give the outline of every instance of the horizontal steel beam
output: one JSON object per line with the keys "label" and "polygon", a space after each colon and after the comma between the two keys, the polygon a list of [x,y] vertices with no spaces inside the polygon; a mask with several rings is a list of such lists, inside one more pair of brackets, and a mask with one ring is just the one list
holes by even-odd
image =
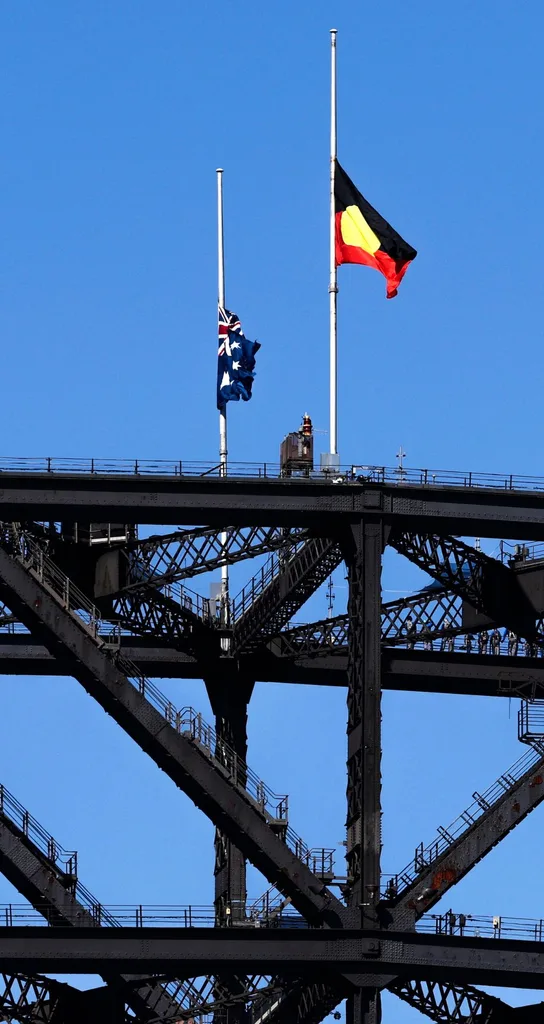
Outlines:
{"label": "horizontal steel beam", "polygon": [[124,928],[106,929],[23,928],[0,928],[0,959],[4,970],[51,973],[97,973],[114,967],[122,973],[141,973],[151,971],[167,976],[190,977],[218,972],[226,966],[237,973],[280,973],[295,976],[343,972],[357,985],[384,984],[384,976],[388,976],[541,989],[544,983],[544,942],[499,939],[475,939],[417,933],[316,929],[153,929]]}
{"label": "horizontal steel beam", "polygon": [[[205,744],[195,741],[188,721],[176,723],[175,710],[160,693],[150,702],[145,694],[154,692],[145,679],[131,681],[119,665],[119,658],[104,647],[102,643],[75,613],[63,605],[54,588],[60,581],[62,594],[69,593],[69,582],[51,561],[40,557],[47,570],[43,580],[38,580],[33,561],[28,568],[19,558],[0,547],[0,598],[6,590],[12,608],[29,629],[41,636],[50,650],[63,652],[72,663],[72,673],[90,694],[161,768],[261,871],[267,879],[285,894],[304,917],[315,923],[325,921],[332,925],[348,920],[350,914],[343,904],[326,890],[323,883],[280,837],[270,823],[272,819],[238,779],[238,764],[234,761],[229,775],[229,762],[209,756]],[[244,767],[245,778],[249,780],[249,771]]]}
{"label": "horizontal steel beam", "polygon": [[[506,696],[516,694],[539,695],[544,692],[544,659],[425,651],[384,648],[382,655],[382,682],[385,689],[413,692],[433,692],[481,696]],[[271,682],[329,686],[347,686],[347,654],[293,659],[268,657],[262,652],[255,656],[240,657],[237,667],[228,659],[222,659],[221,666],[229,680]],[[72,662],[60,653],[55,657],[42,645],[26,634],[0,634],[0,675],[71,676],[73,668]],[[201,679],[204,671],[196,658],[144,638],[122,637],[121,647],[123,654],[137,665],[143,673],[152,678]]]}
{"label": "horizontal steel beam", "polygon": [[82,473],[78,475],[6,471],[1,474],[0,517],[5,520],[58,521],[62,520],[187,525],[202,523],[211,526],[291,525],[330,524],[337,527],[342,518],[349,520],[362,513],[378,515],[387,524],[403,529],[416,528],[434,533],[492,537],[507,536],[522,540],[544,540],[544,503],[540,492],[471,487],[463,488],[406,484],[399,486],[351,481],[334,484],[331,479],[314,479],[188,478],[157,476],[120,476]]}

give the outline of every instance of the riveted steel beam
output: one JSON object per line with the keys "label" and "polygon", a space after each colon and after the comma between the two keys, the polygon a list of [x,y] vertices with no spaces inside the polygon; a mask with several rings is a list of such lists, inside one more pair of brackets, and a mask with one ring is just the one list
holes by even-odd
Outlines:
{"label": "riveted steel beam", "polygon": [[[291,898],[294,906],[307,918],[314,921],[343,922],[347,916],[346,908],[324,888],[323,884],[275,832],[262,812],[244,788],[233,781],[191,736],[177,730],[174,709],[169,706],[168,715],[174,714],[173,724],[146,697],[139,684],[131,681],[118,667],[118,659],[99,637],[91,634],[79,618],[61,603],[59,598],[26,567],[18,556],[0,547],[0,594],[9,593],[11,605],[22,622],[53,652],[62,651],[71,661],[73,675],[101,705],[174,781],[263,873],[268,880]],[[62,589],[69,585],[56,568],[49,566],[50,579],[62,578]]]}

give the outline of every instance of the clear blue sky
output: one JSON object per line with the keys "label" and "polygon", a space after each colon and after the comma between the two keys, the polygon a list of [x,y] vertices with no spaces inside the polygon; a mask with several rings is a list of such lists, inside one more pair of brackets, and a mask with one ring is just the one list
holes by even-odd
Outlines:
{"label": "clear blue sky", "polygon": [[[328,426],[328,51],[330,26],[339,29],[339,158],[364,194],[420,252],[396,299],[386,303],[384,279],[369,270],[348,266],[340,270],[340,450],[343,461],[392,464],[399,443],[406,447],[408,465],[539,474],[543,470],[539,415],[542,397],[542,211],[541,52],[544,12],[536,0],[387,3],[276,3],[72,0],[47,4],[18,0],[0,11],[0,206],[1,214],[2,454],[214,459],[217,450],[216,369],[215,167],[225,167],[227,304],[239,313],[248,336],[261,340],[253,402],[230,409],[230,453],[233,460],[276,460],[279,442],[307,408],[319,429]],[[203,903],[212,901],[212,827],[73,681],[4,679],[1,779],[66,846],[79,848],[82,880],[105,902]],[[427,840],[518,756],[514,713],[503,701],[386,694],[384,701],[384,870],[399,870],[420,840]],[[340,843],[344,836],[345,693],[259,685],[252,704],[250,761],[278,791],[289,791],[294,825],[312,845]],[[447,899],[458,911],[538,916],[544,913],[539,886],[518,884],[538,872],[542,816],[537,812]],[[389,593],[420,585],[416,571],[388,557],[383,584]],[[200,684],[167,684],[178,702],[207,707]],[[387,1003],[387,1017],[410,1017],[409,1009]],[[343,573],[337,572],[337,611],[345,600]],[[324,614],[325,597],[316,597],[307,614]],[[17,897],[0,879],[0,901]]]}

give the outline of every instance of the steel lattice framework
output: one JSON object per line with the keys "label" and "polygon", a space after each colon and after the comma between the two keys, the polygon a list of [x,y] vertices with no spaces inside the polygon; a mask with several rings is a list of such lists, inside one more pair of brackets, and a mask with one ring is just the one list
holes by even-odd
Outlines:
{"label": "steel lattice framework", "polygon": [[[0,924],[0,1016],[5,1020],[69,1023],[84,1020],[164,1022],[213,1018],[214,1024],[317,1024],[347,998],[350,1023],[379,1024],[384,988],[439,1024],[486,1024],[531,1016],[529,1008],[515,1009],[473,986],[505,982],[538,988],[544,965],[544,923],[528,924],[522,940],[505,935],[476,936],[454,915],[433,918],[440,930],[430,935],[426,913],[544,800],[544,564],[538,553],[505,564],[464,543],[458,535],[544,541],[544,482],[415,472],[402,475],[370,466],[335,477],[281,478],[273,467],[246,467],[227,479],[191,464],[31,463],[3,464],[0,518],[0,672],[72,675],[215,825],[215,905],[200,918],[191,907],[179,911],[178,928],[166,927],[144,909],[106,908],[89,893],[78,876],[77,854],[67,851],[0,785],[0,869],[34,909],[7,908]],[[381,690],[385,688],[521,696],[520,733],[525,752],[486,792],[475,794],[451,825],[422,841],[405,867],[385,877],[381,869]],[[341,686],[347,689],[347,823],[346,876],[336,896],[332,849],[310,849],[292,826],[287,795],[274,793],[247,763],[247,715],[256,679]],[[381,604],[381,558],[388,545],[427,573],[432,582],[417,594]],[[349,582],[347,613],[315,622],[293,623],[304,605],[343,561]],[[192,589],[206,572],[258,558],[258,568],[226,607]],[[216,721],[208,725],[193,707],[176,708],[152,681],[157,676],[204,679]],[[83,969],[103,975],[105,986],[83,992],[42,975]],[[260,901],[249,905],[245,890],[246,859],[261,871],[270,886]],[[178,529],[138,540],[139,524]],[[36,928],[32,913],[40,914],[51,927]]]}

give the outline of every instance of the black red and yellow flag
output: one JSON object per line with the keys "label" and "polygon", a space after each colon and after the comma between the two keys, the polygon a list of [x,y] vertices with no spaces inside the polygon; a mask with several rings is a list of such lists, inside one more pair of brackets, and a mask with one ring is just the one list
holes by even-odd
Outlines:
{"label": "black red and yellow flag", "polygon": [[387,298],[392,298],[397,295],[397,290],[409,264],[413,261],[417,253],[366,200],[357,189],[340,165],[336,161],[335,180],[335,236],[336,266],[346,263],[354,263],[372,267],[380,271],[387,279]]}

